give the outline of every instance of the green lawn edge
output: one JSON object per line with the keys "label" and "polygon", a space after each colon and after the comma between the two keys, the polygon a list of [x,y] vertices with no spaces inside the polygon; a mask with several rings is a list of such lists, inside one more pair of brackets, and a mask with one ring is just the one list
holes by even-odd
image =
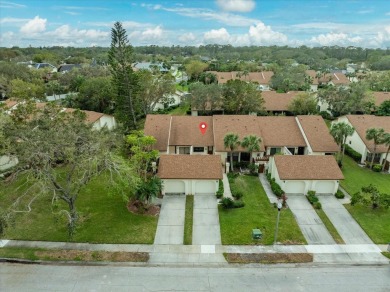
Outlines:
{"label": "green lawn edge", "polygon": [[337,244],[345,244],[344,240],[342,238],[335,227],[326,214],[322,209],[315,209],[316,212],[320,218],[331,235]]}
{"label": "green lawn edge", "polygon": [[184,235],[184,237],[183,241],[184,245],[191,245],[192,243],[193,220],[194,198],[194,195],[188,195],[186,196],[185,215]]}

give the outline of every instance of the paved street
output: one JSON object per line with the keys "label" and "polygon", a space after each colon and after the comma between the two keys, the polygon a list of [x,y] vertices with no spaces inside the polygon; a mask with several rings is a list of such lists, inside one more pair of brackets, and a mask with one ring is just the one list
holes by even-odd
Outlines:
{"label": "paved street", "polygon": [[341,203],[332,195],[317,195],[322,205],[322,208],[343,239],[346,244],[374,244],[371,240],[359,225]]}
{"label": "paved street", "polygon": [[367,292],[388,291],[390,286],[390,266],[329,266],[305,265],[296,267],[295,265],[276,265],[240,266],[224,268],[193,268],[135,267],[111,266],[64,266],[40,265],[0,264],[0,288],[4,291],[135,291],[254,291],[342,291]]}
{"label": "paved street", "polygon": [[216,245],[221,244],[221,240],[219,220],[219,215],[217,205],[217,200],[215,194],[198,194],[194,196],[193,230],[193,235],[192,244],[197,245]]}
{"label": "paved street", "polygon": [[160,212],[157,229],[154,242],[156,244],[183,244],[184,229],[185,209],[185,205],[186,197],[183,195],[166,195],[163,199],[162,206]]}
{"label": "paved street", "polygon": [[300,228],[308,243],[309,244],[336,244],[332,237],[319,217],[305,196],[303,195],[288,195],[287,203],[289,207],[293,213]]}

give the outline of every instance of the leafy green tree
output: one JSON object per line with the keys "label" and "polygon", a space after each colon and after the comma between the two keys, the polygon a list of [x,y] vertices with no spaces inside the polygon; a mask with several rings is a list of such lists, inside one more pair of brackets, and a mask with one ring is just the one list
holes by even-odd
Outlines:
{"label": "leafy green tree", "polygon": [[305,91],[310,89],[311,81],[307,78],[309,77],[306,73],[307,67],[302,65],[297,66],[285,66],[277,70],[276,70],[275,74],[271,77],[270,84],[272,88],[280,92],[299,91]]}
{"label": "leafy green tree", "polygon": [[137,189],[135,196],[138,200],[143,201],[146,206],[150,204],[152,199],[157,197],[161,192],[162,188],[162,181],[159,177],[155,176],[151,176],[147,181],[143,181],[139,186]]}
{"label": "leafy green tree", "polygon": [[128,40],[126,31],[120,22],[116,22],[111,31],[111,44],[109,52],[109,63],[111,67],[112,79],[113,85],[115,89],[116,100],[115,101],[115,114],[119,122],[120,122],[128,129],[136,129],[139,113],[137,110],[137,102],[135,94],[138,86],[138,81],[132,69],[133,57],[133,49]]}
{"label": "leafy green tree", "polygon": [[317,113],[317,100],[311,93],[305,92],[297,95],[291,102],[288,107],[289,111],[293,112],[296,115],[302,115],[313,114]]}
{"label": "leafy green tree", "polygon": [[260,150],[260,148],[261,138],[255,135],[249,135],[244,137],[241,143],[241,146],[247,149],[251,154],[251,159],[252,157],[252,153],[256,151],[257,152],[261,151]]}
{"label": "leafy green tree", "polygon": [[233,171],[234,170],[233,165],[233,151],[238,148],[238,147],[241,143],[237,134],[231,133],[229,133],[225,135],[224,140],[224,147],[230,150],[230,163],[231,171]]}
{"label": "leafy green tree", "polygon": [[16,166],[15,175],[25,174],[27,181],[38,189],[37,195],[47,195],[52,196],[52,202],[62,201],[67,207],[58,212],[66,216],[68,225],[69,237],[73,235],[78,222],[77,201],[82,189],[94,178],[104,173],[109,173],[108,178],[112,185],[113,192],[118,193],[125,197],[134,192],[140,180],[132,167],[119,154],[119,147],[118,143],[121,139],[113,133],[105,129],[98,131],[92,129],[92,125],[85,121],[85,114],[79,111],[70,114],[62,111],[62,109],[50,103],[43,109],[39,109],[26,120],[19,123],[14,123],[12,128],[8,129],[7,134],[11,142],[12,150],[18,157],[20,163]]}
{"label": "leafy green tree", "polygon": [[375,186],[371,184],[369,186],[363,187],[361,188],[361,192],[358,192],[352,195],[351,201],[351,205],[353,206],[357,204],[365,205],[366,206],[371,205],[372,209],[377,209],[380,207],[389,208],[390,206],[390,195],[385,193],[381,193],[376,186]]}
{"label": "leafy green tree", "polygon": [[342,164],[345,152],[346,139],[350,136],[352,136],[355,130],[353,127],[348,124],[344,122],[340,122],[342,123],[338,123],[332,124],[330,131],[331,135],[332,135],[336,142],[340,147],[341,151],[341,157],[340,154],[340,150],[339,153],[339,160],[338,158],[339,164],[343,165]]}
{"label": "leafy green tree", "polygon": [[52,80],[54,81],[49,81],[46,85],[46,94],[49,95],[53,95],[55,99],[55,96],[61,94],[62,91],[63,93],[63,89],[59,82],[56,80]]}
{"label": "leafy green tree", "polygon": [[20,100],[35,99],[44,100],[45,98],[45,90],[43,81],[39,84],[28,82],[18,79],[13,79],[10,84],[11,88],[11,95],[12,97]]}
{"label": "leafy green tree", "polygon": [[264,100],[261,96],[261,91],[258,90],[256,84],[239,80],[230,80],[224,85],[222,94],[223,96],[223,103],[225,112],[233,114],[242,114],[257,113],[263,111]]}
{"label": "leafy green tree", "polygon": [[383,159],[382,171],[384,171],[384,170],[388,156],[388,155],[390,151],[390,133],[384,133],[382,137],[381,145],[382,144],[383,144],[388,147],[386,153],[384,160]]}
{"label": "leafy green tree", "polygon": [[191,106],[196,109],[202,113],[211,112],[214,110],[221,110],[223,106],[222,103],[222,90],[220,85],[214,83],[206,85],[200,82],[190,83],[189,91],[191,94]]}
{"label": "leafy green tree", "polygon": [[385,133],[384,129],[382,128],[368,128],[366,132],[366,139],[370,141],[371,140],[373,140],[374,144],[374,147],[371,160],[370,167],[372,169],[375,156],[377,147],[378,145],[382,144],[383,137]]}
{"label": "leafy green tree", "polygon": [[169,74],[160,74],[162,73],[153,74],[148,70],[141,70],[136,73],[138,77],[139,83],[139,89],[137,95],[141,105],[143,114],[146,115],[153,112],[158,102],[168,106],[174,101],[169,95],[175,92],[174,78]]}
{"label": "leafy green tree", "polygon": [[196,60],[192,60],[187,64],[185,65],[186,71],[189,76],[191,80],[198,81],[201,74],[203,72],[207,69],[208,65],[205,63],[201,61]]}
{"label": "leafy green tree", "polygon": [[387,100],[380,104],[380,105],[377,110],[377,113],[375,113],[379,116],[390,116],[390,100]]}

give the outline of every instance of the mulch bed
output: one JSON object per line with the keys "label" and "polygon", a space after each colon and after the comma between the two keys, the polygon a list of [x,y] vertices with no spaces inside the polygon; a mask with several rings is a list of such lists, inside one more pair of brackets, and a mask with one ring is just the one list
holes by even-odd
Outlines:
{"label": "mulch bed", "polygon": [[127,206],[127,209],[131,212],[135,214],[141,214],[145,215],[158,216],[160,212],[160,206],[158,205],[150,205],[146,207],[145,206],[142,201],[137,200],[133,200],[135,201],[130,201]]}
{"label": "mulch bed", "polygon": [[45,250],[43,251],[35,251],[35,254],[39,259],[44,260],[72,261],[101,261],[124,262],[147,262],[149,259],[149,254],[142,252],[117,252],[95,251],[71,250]]}
{"label": "mulch bed", "polygon": [[225,253],[224,255],[226,259],[229,263],[243,263],[241,264],[250,263],[274,264],[279,263],[308,263],[313,261],[313,255],[308,253]]}

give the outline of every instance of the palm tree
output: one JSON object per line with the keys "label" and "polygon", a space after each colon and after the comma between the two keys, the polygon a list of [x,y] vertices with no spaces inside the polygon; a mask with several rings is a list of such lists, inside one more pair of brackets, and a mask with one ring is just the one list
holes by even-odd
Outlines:
{"label": "palm tree", "polygon": [[368,128],[366,132],[366,139],[370,141],[371,140],[373,140],[374,144],[374,147],[371,160],[370,167],[372,170],[373,164],[373,163],[376,152],[377,145],[382,144],[382,140],[385,133],[383,128]]}
{"label": "palm tree", "polygon": [[345,152],[345,148],[346,140],[348,136],[352,136],[355,130],[352,126],[344,122],[333,124],[332,125],[330,131],[331,134],[334,138],[336,142],[341,148],[341,156],[339,151],[339,163],[343,164],[342,163]]}
{"label": "palm tree", "polygon": [[259,152],[260,150],[260,148],[261,138],[255,135],[249,135],[245,137],[244,137],[241,143],[241,145],[249,151],[251,155],[250,156],[252,159],[252,153],[255,151]]}
{"label": "palm tree", "polygon": [[383,138],[381,142],[385,145],[389,147],[388,148],[383,162],[382,168],[382,170],[383,172],[386,164],[386,163],[388,155],[390,151],[390,133],[385,133],[383,136]]}
{"label": "palm tree", "polygon": [[240,144],[239,138],[237,134],[233,133],[229,133],[225,135],[224,140],[224,147],[229,149],[230,151],[230,161],[231,171],[233,171],[233,152]]}

